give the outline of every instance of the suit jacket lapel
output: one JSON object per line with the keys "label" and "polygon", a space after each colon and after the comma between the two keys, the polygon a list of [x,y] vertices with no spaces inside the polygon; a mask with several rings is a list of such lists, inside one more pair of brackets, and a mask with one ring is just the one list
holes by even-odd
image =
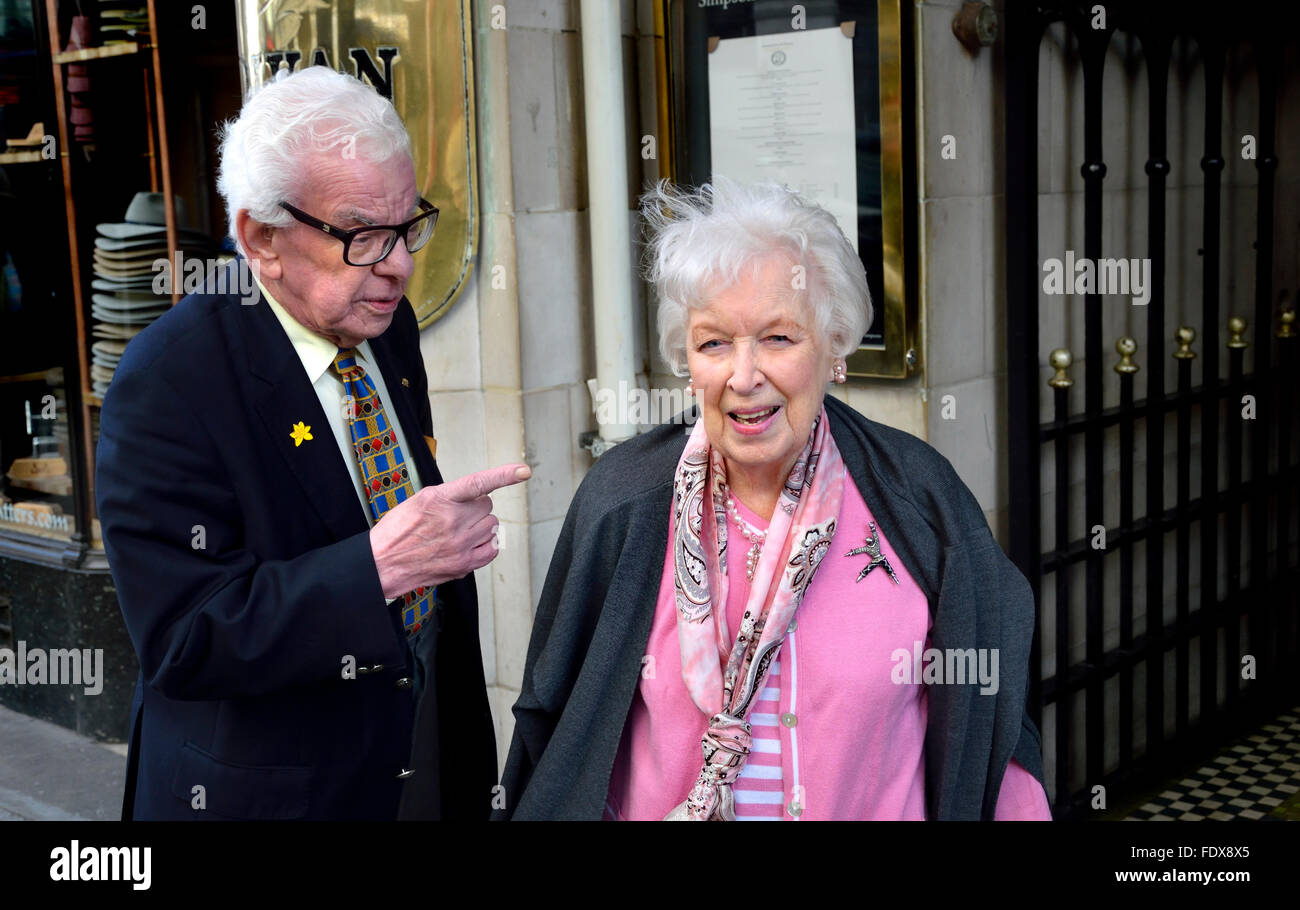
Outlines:
{"label": "suit jacket lapel", "polygon": [[[249,371],[260,381],[253,386],[251,405],[267,430],[266,450],[248,453],[250,458],[280,459],[284,463],[286,480],[291,477],[336,541],[345,539],[370,528],[361,506],[352,473],[344,461],[319,400],[285,332],[263,297],[257,305],[238,307],[249,356]],[[296,443],[292,433],[299,422],[310,428],[311,438]]]}

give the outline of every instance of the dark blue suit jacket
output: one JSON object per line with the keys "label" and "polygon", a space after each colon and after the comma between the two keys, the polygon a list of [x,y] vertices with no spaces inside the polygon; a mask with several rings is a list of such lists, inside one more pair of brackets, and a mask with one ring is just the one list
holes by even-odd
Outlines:
{"label": "dark blue suit jacket", "polygon": [[[103,405],[95,488],[104,541],[122,612],[141,665],[133,716],[124,811],[125,818],[384,819],[403,817],[486,818],[496,777],[495,749],[477,630],[477,603],[472,575],[440,586],[436,622],[428,629],[433,670],[425,691],[414,745],[412,661],[397,610],[386,606],[369,544],[368,526],[350,475],[316,395],[282,327],[265,301],[243,306],[238,295],[190,294],[129,344]],[[423,484],[443,482],[423,437],[433,432],[415,313],[404,299],[386,333],[369,341],[387,386],[389,419],[399,419]],[[310,426],[313,439],[296,446],[290,431],[300,421]],[[361,671],[354,680],[343,677],[348,656]],[[207,807],[193,809],[201,791]]]}

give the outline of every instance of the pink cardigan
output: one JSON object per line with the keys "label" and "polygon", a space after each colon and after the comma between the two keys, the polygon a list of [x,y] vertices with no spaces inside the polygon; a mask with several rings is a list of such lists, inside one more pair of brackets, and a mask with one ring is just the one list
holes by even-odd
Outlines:
{"label": "pink cardigan", "polygon": [[[926,598],[888,542],[888,529],[879,528],[883,550],[901,585],[895,585],[881,566],[860,582],[855,581],[868,556],[845,557],[848,550],[862,546],[871,514],[851,478],[847,476],[837,533],[780,651],[780,675],[768,679],[767,686],[778,690],[782,798],[781,817],[786,820],[925,820],[925,774],[926,688],[918,679],[899,682],[902,648],[909,670],[915,641],[927,646],[931,622]],[[708,721],[693,703],[682,681],[672,577],[672,515],[662,579],[640,681],[612,772],[605,818],[632,820],[659,820],[685,798],[703,764],[699,741]],[[1051,820],[1050,809],[1043,786],[1014,759],[1005,771],[994,816],[999,820]],[[733,529],[729,563],[728,629],[737,630],[748,585],[744,575],[744,539]],[[767,524],[738,503],[741,516],[760,529]]]}

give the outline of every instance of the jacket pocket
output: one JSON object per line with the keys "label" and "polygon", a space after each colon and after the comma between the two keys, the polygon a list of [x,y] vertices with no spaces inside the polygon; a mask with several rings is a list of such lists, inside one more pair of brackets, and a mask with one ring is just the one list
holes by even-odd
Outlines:
{"label": "jacket pocket", "polygon": [[196,797],[195,786],[203,787],[204,809],[197,815],[201,819],[204,811],[223,818],[280,820],[300,818],[306,815],[309,807],[311,768],[300,766],[250,766],[224,761],[188,742],[180,749],[171,788],[174,796],[190,804]]}

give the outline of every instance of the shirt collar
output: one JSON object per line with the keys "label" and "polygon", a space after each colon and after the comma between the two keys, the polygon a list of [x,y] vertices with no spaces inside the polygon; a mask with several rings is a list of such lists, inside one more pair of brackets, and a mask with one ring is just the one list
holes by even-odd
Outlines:
{"label": "shirt collar", "polygon": [[[308,376],[309,381],[314,385],[329,369],[338,353],[338,347],[331,341],[305,327],[283,308],[267,290],[254,272],[258,286],[271,309],[283,327]],[[370,372],[374,365],[368,342],[363,340],[355,349],[362,364]]]}

